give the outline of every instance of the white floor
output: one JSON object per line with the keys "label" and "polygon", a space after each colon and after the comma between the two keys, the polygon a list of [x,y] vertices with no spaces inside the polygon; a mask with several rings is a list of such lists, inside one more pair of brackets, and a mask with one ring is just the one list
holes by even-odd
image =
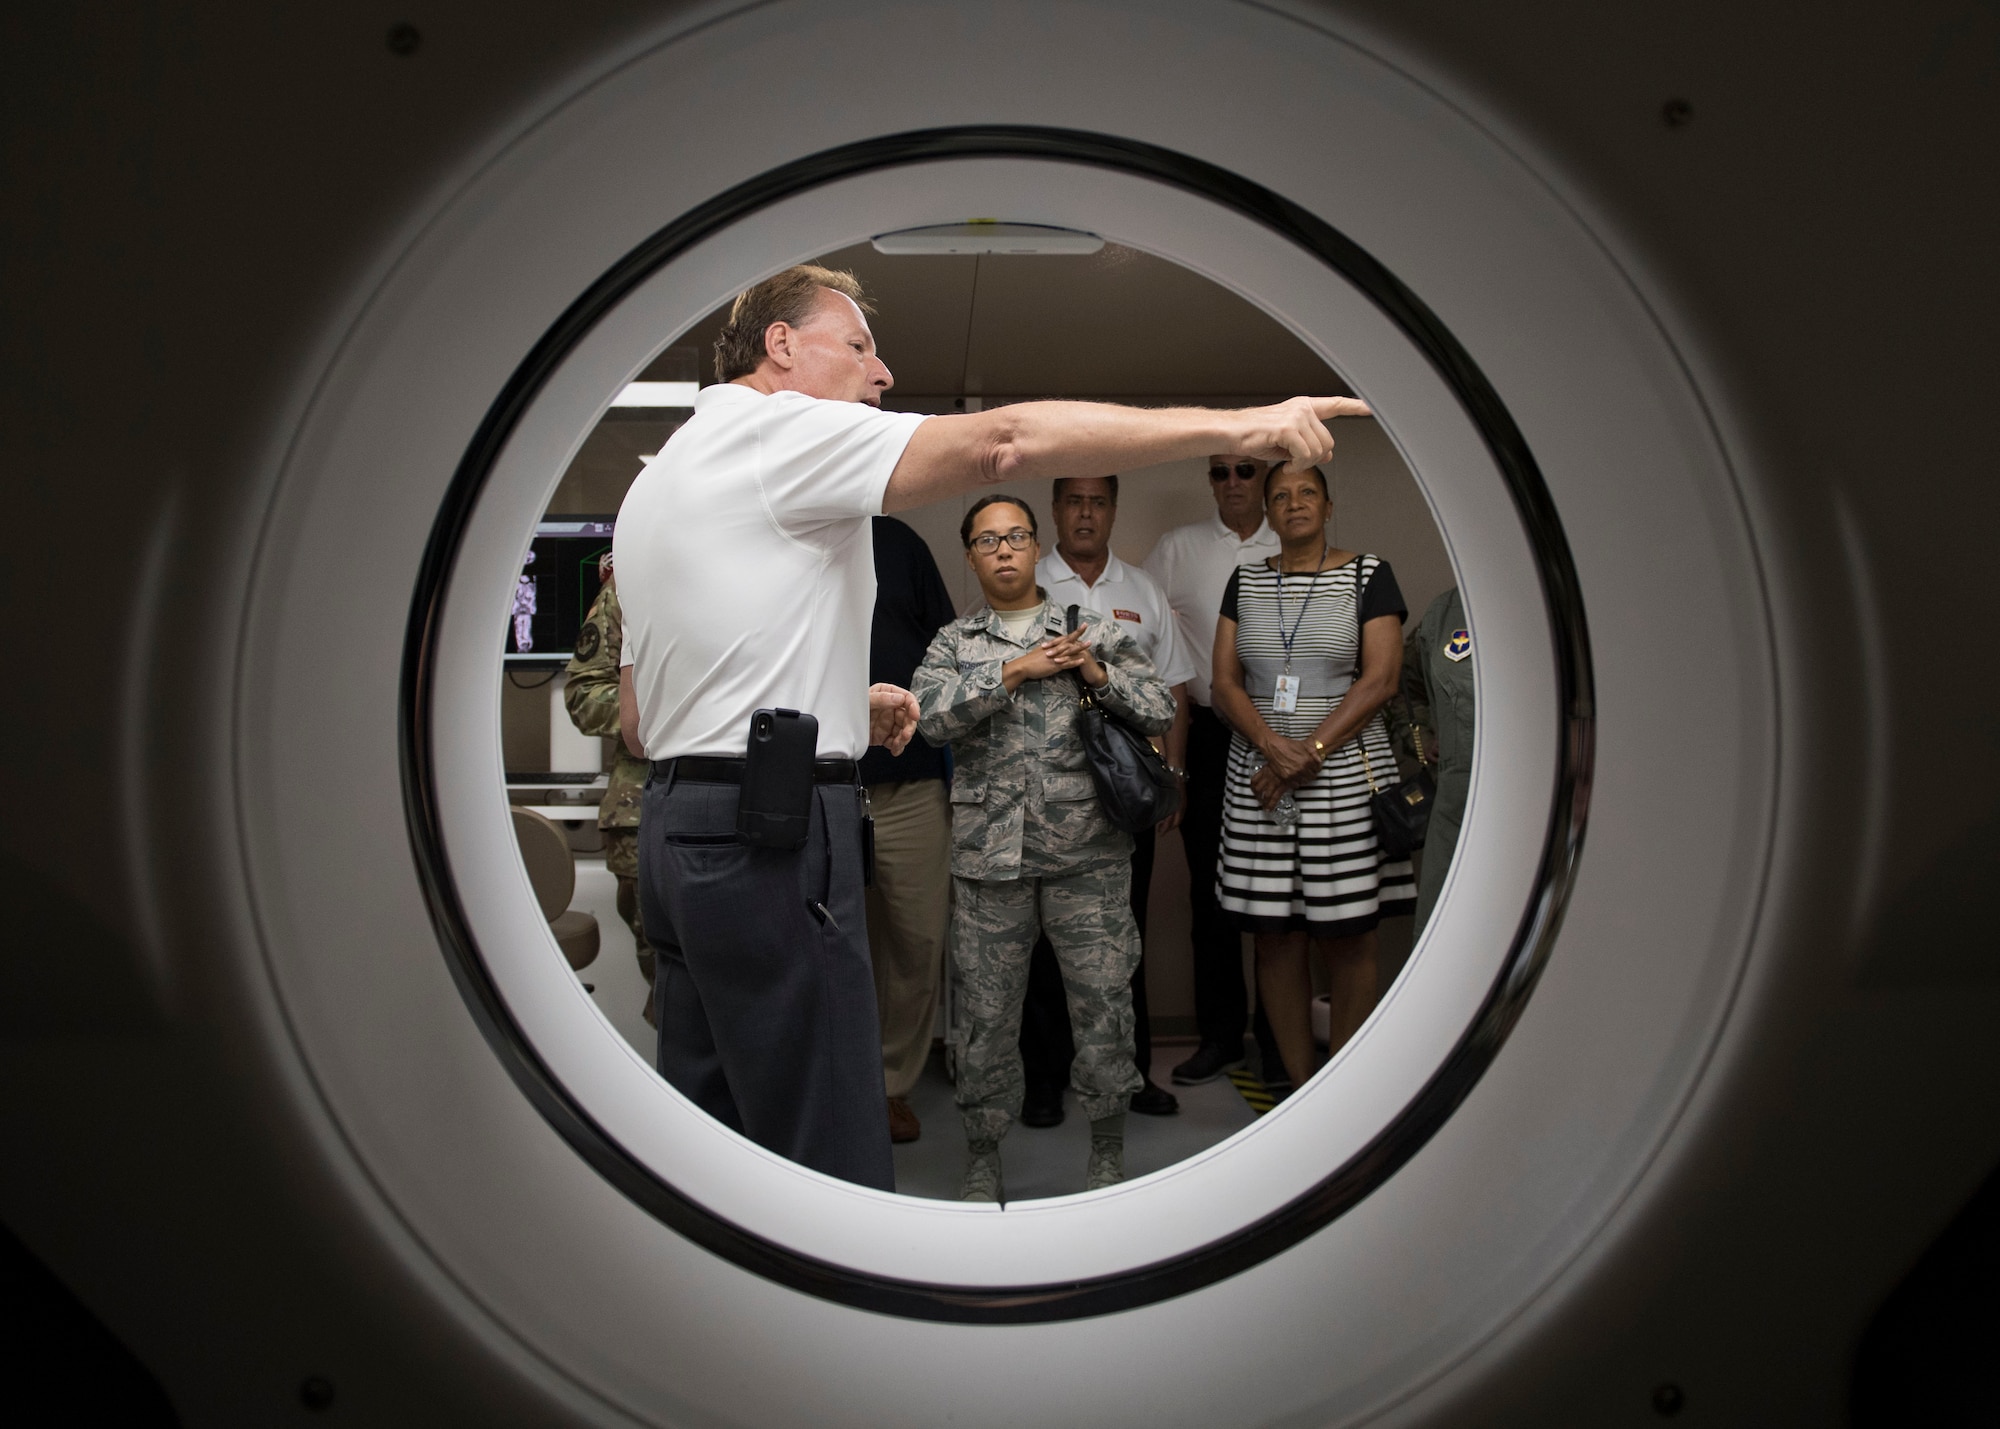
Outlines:
{"label": "white floor", "polygon": [[[1126,1172],[1131,1180],[1168,1167],[1219,1142],[1251,1123],[1255,1115],[1231,1082],[1224,1078],[1196,1087],[1169,1087],[1180,1103],[1179,1113],[1168,1117],[1128,1115],[1126,1123]],[[920,1140],[895,1147],[897,1189],[905,1195],[955,1200],[967,1146],[950,1084],[944,1074],[942,1053],[935,1053],[910,1101],[924,1126]],[[1076,1108],[1073,1094],[1066,1094],[1067,1116],[1061,1125],[1043,1130],[1016,1125],[1001,1144],[1005,1195],[1010,1201],[1081,1193],[1089,1147],[1088,1123]],[[1163,1087],[1169,1086],[1169,1068],[1192,1053],[1192,1045],[1155,1047],[1153,1079]]]}
{"label": "white floor", "polygon": [[570,908],[594,915],[601,931],[599,957],[578,975],[593,988],[593,999],[619,1033],[651,1063],[655,1057],[655,1035],[643,1016],[649,989],[640,972],[634,951],[634,939],[616,909],[616,880],[606,869],[602,859],[579,855],[576,860],[576,886]]}
{"label": "white floor", "polygon": [[[648,989],[638,969],[632,937],[616,911],[616,882],[599,858],[579,856],[572,908],[592,914],[600,926],[600,950],[597,959],[579,974],[613,1027],[651,1062],[655,1054],[655,1035],[642,1016]],[[1226,1077],[1197,1088],[1170,1087],[1181,1103],[1179,1114],[1169,1117],[1127,1116],[1127,1176],[1131,1178],[1160,1170],[1219,1142],[1249,1124],[1255,1115]],[[941,1054],[934,1054],[911,1101],[924,1127],[921,1139],[895,1148],[898,1189],[909,1196],[955,1199],[966,1146]],[[1088,1151],[1088,1125],[1071,1101],[1063,1125],[1040,1130],[1017,1126],[1002,1145],[1006,1192],[1011,1200],[1080,1193]],[[1164,1045],[1155,1047],[1154,1081],[1169,1088],[1169,1068],[1192,1052],[1190,1046]]]}

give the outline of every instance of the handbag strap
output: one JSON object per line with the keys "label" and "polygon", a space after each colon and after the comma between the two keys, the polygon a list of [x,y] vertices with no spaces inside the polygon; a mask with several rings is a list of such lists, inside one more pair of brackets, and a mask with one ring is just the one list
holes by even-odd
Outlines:
{"label": "handbag strap", "polygon": [[1372,766],[1365,745],[1365,723],[1362,733],[1357,736],[1354,742],[1364,767],[1364,776],[1373,795],[1379,795],[1382,791],[1372,772]]}
{"label": "handbag strap", "polygon": [[[1382,791],[1375,778],[1365,744],[1365,737],[1368,721],[1364,721],[1352,740],[1362,760],[1365,778],[1372,795],[1379,795]],[[1358,638],[1361,623],[1359,617],[1364,585],[1361,568],[1366,558],[1366,554],[1358,554],[1353,562],[1354,605]],[[1357,652],[1353,678],[1358,681],[1362,673],[1357,637]]]}
{"label": "handbag strap", "polygon": [[[1123,718],[1098,700],[1094,691],[1083,681],[1080,672],[1071,671],[1071,676],[1079,693],[1079,708],[1083,710],[1095,710],[1101,713],[1108,724],[1125,728],[1145,751],[1164,766],[1164,757],[1153,746],[1150,737],[1127,725]],[[1079,605],[1072,604],[1067,608],[1065,629],[1074,632],[1079,622]]]}
{"label": "handbag strap", "polygon": [[[1079,672],[1069,672],[1078,692],[1078,701],[1080,708],[1087,709],[1102,708],[1093,692],[1083,680]],[[1075,631],[1079,623],[1080,605],[1071,603],[1066,609],[1065,622],[1066,633]]]}

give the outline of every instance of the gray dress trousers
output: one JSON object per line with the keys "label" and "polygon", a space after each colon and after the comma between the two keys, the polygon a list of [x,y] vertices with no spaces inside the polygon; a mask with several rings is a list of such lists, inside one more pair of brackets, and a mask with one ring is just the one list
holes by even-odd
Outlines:
{"label": "gray dress trousers", "polygon": [[865,920],[860,788],[852,785],[816,784],[808,840],[800,850],[782,851],[740,844],[734,835],[739,786],[653,776],[644,794],[638,859],[643,922],[657,955],[658,1069],[668,1082],[725,1125],[801,1165],[865,1186],[894,1190],[875,991]]}

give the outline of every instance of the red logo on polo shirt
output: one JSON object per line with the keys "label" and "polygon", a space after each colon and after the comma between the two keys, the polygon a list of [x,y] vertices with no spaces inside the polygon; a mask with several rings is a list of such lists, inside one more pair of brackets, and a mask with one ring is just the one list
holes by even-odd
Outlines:
{"label": "red logo on polo shirt", "polygon": [[1124,609],[1114,608],[1112,613],[1115,619],[1132,623],[1142,623],[1140,615],[1136,612]]}

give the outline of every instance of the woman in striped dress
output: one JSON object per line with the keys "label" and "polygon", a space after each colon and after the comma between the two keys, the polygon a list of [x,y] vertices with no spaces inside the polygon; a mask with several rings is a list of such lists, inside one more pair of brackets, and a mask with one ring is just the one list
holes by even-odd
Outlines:
{"label": "woman in striped dress", "polygon": [[1214,652],[1213,705],[1233,729],[1218,868],[1219,903],[1255,938],[1259,995],[1293,1086],[1302,1085],[1319,1065],[1310,1025],[1312,950],[1326,957],[1331,975],[1331,1049],[1339,1049],[1372,1010],[1377,996],[1377,923],[1380,918],[1414,911],[1414,879],[1409,860],[1390,861],[1377,849],[1363,750],[1378,782],[1394,782],[1396,767],[1381,710],[1398,686],[1405,607],[1389,565],[1375,556],[1331,548],[1324,535],[1332,507],[1322,471],[1273,471],[1266,489],[1267,519],[1283,545],[1278,557],[1236,569],[1225,592]]}

